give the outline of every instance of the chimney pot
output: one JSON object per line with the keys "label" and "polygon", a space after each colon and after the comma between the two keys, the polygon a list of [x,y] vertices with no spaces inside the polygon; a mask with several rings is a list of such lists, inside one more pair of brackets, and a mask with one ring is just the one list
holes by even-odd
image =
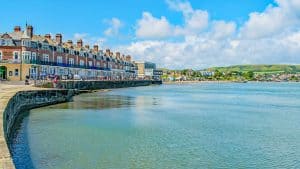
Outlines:
{"label": "chimney pot", "polygon": [[20,32],[21,31],[21,27],[19,26],[15,26],[14,28],[14,32]]}
{"label": "chimney pot", "polygon": [[56,34],[56,41],[58,44],[62,44],[62,34]]}
{"label": "chimney pot", "polygon": [[47,39],[51,39],[51,35],[50,34],[46,34],[45,37]]}
{"label": "chimney pot", "polygon": [[77,42],[77,47],[82,48],[83,44],[82,38],[81,40],[80,38]]}
{"label": "chimney pot", "polygon": [[73,44],[72,40],[68,40],[67,43],[68,45],[72,46]]}
{"label": "chimney pot", "polygon": [[94,52],[98,52],[99,50],[99,46],[98,45],[94,45],[93,49],[94,47]]}
{"label": "chimney pot", "polygon": [[129,55],[126,56],[126,61],[131,62],[131,56]]}
{"label": "chimney pot", "polygon": [[29,25],[26,27],[27,31],[27,37],[28,35],[31,39],[33,36],[33,27],[30,25]]}

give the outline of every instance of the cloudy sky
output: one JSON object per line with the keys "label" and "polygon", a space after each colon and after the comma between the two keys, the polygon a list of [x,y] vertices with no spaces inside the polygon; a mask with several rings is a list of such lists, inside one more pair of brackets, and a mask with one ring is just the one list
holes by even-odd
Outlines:
{"label": "cloudy sky", "polygon": [[39,34],[52,33],[64,33],[64,40],[71,39],[75,40],[81,38],[92,45],[97,43],[103,48],[111,48],[133,56],[135,60],[144,60],[156,62],[160,67],[173,68],[192,68],[196,69],[214,66],[223,66],[241,64],[300,64],[300,0],[196,0],[122,0],[98,1],[94,0],[76,1],[47,0],[43,1],[35,0],[22,2],[15,0],[4,2],[6,8],[2,9],[0,16],[0,32],[9,32],[15,24],[23,26],[27,22],[35,27],[35,31]]}

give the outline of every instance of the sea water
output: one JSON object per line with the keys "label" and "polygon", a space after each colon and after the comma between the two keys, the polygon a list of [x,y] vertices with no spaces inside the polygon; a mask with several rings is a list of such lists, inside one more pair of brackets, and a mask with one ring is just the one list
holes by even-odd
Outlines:
{"label": "sea water", "polygon": [[83,94],[75,97],[73,102],[50,106],[32,110],[23,119],[14,135],[10,147],[16,168],[59,169],[125,169],[133,168],[144,169],[163,169],[234,168],[300,168],[300,83],[200,83],[199,84],[171,85],[166,85],[119,89],[115,89],[111,91]]}

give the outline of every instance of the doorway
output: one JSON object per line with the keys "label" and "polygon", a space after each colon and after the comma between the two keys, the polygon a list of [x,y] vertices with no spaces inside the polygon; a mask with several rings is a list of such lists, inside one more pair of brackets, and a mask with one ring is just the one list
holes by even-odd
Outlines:
{"label": "doorway", "polygon": [[0,80],[6,80],[7,78],[7,68],[4,66],[0,66]]}

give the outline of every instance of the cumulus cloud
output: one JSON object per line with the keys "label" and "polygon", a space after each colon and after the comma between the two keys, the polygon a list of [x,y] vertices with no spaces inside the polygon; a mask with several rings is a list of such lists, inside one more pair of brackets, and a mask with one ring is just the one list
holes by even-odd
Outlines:
{"label": "cumulus cloud", "polygon": [[[166,0],[168,7],[174,11],[181,12],[184,20],[183,25],[172,25],[165,16],[157,18],[153,17],[151,13],[144,13],[142,18],[138,22],[136,35],[143,38],[136,41],[128,45],[119,46],[117,49],[123,52],[132,54],[136,60],[146,60],[156,62],[160,67],[175,68],[192,68],[199,69],[214,66],[221,66],[241,64],[300,64],[300,59],[299,55],[300,51],[300,0],[275,0],[276,5],[270,5],[262,12],[253,12],[249,14],[249,19],[239,26],[235,22],[209,19],[209,15],[206,11],[198,9],[194,9],[188,1]],[[181,36],[183,40],[172,41],[175,36]],[[142,25],[146,25],[144,31]]]}
{"label": "cumulus cloud", "polygon": [[210,34],[212,38],[217,39],[223,39],[229,37],[231,37],[235,34],[236,30],[236,24],[233,22],[218,21],[214,21],[213,23],[212,21],[212,27],[211,34]]}
{"label": "cumulus cloud", "polygon": [[167,5],[168,3],[169,8],[182,13],[184,17],[185,25],[181,26],[177,26],[176,32],[178,33],[176,34],[188,35],[198,33],[202,31],[206,28],[207,28],[209,19],[209,15],[207,11],[205,11],[197,9],[196,10],[192,8],[192,7],[189,1],[181,2],[183,1],[166,0]]}
{"label": "cumulus cloud", "polygon": [[144,12],[141,19],[137,22],[136,36],[140,38],[164,38],[169,36],[172,35],[172,27],[166,18],[163,15],[161,18],[157,18],[153,17],[151,13],[147,12]]}
{"label": "cumulus cloud", "polygon": [[254,12],[249,15],[249,19],[244,25],[241,29],[241,36],[245,38],[250,38],[252,39],[269,37],[273,35],[287,31],[296,27],[300,25],[300,0],[276,0],[278,6],[269,5],[262,13]]}
{"label": "cumulus cloud", "polygon": [[119,30],[123,25],[123,23],[117,18],[113,18],[109,20],[105,20],[105,24],[106,22],[109,26],[109,28],[107,28],[104,32],[105,35],[108,36],[113,36],[118,35],[119,31]]}

